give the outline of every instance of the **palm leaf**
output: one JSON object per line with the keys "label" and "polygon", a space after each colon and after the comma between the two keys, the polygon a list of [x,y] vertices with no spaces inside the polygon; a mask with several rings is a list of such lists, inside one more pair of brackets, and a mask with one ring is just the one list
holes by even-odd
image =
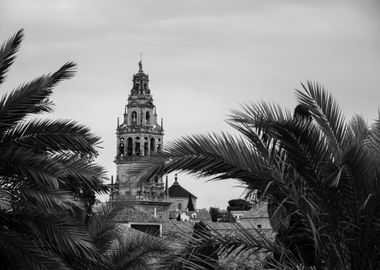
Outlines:
{"label": "palm leaf", "polygon": [[65,255],[75,255],[79,257],[84,256],[88,256],[88,258],[96,259],[96,253],[90,238],[84,227],[79,226],[81,225],[66,215],[60,215],[43,213],[25,211],[23,212],[18,212],[13,215],[13,219],[10,223],[17,224],[27,232],[28,232],[36,238],[43,242],[51,249],[58,254]]}
{"label": "palm leaf", "polygon": [[371,143],[371,146],[378,150],[380,150],[380,110],[378,114],[378,117],[371,126],[370,129],[370,137],[369,139]]}
{"label": "palm leaf", "polygon": [[54,210],[58,214],[67,211],[71,211],[73,207],[82,208],[83,206],[81,202],[77,200],[75,200],[71,192],[66,191],[49,189],[45,190],[39,189],[41,190],[31,189],[22,190],[21,196],[24,201],[29,204],[30,207],[35,207],[38,209],[45,209],[48,211]]}
{"label": "palm leaf", "polygon": [[75,69],[75,64],[69,61],[53,74],[41,76],[31,82],[20,86],[7,95],[3,96],[0,101],[0,132],[3,133],[8,129],[12,127],[28,115],[45,112],[49,112],[52,110],[51,105],[47,100],[52,92],[52,88],[59,82],[62,80],[67,79],[73,76]]}
{"label": "palm leaf", "polygon": [[52,188],[58,188],[59,178],[64,177],[62,164],[57,163],[46,155],[40,155],[34,152],[21,147],[12,151],[4,151],[0,157],[0,164],[4,164],[7,166],[0,166],[0,171],[1,175],[6,176],[12,176],[17,175],[24,178],[28,181],[33,184],[42,185],[46,185]]}
{"label": "palm leaf", "polygon": [[91,218],[88,224],[88,230],[94,241],[94,245],[101,254],[105,254],[110,251],[115,242],[122,240],[121,239],[120,235],[122,231],[119,226],[117,222],[117,218],[120,213],[124,208],[126,206],[116,206],[107,205],[100,207],[96,212]]}
{"label": "palm leaf", "polygon": [[[251,184],[262,190],[265,189],[269,181],[273,180],[273,173],[267,167],[263,166],[264,160],[251,148],[241,139],[236,139],[229,135],[224,134],[220,135],[213,134],[206,136],[190,136],[171,143],[167,146],[164,155],[155,159],[150,158],[145,160],[131,171],[133,173],[144,172],[140,175],[141,182],[145,181],[151,178],[156,174],[163,174],[176,170],[180,170],[192,173],[199,177],[203,177],[214,176],[214,179],[226,179],[233,178],[241,180],[244,185]],[[162,162],[162,158],[165,158],[165,162]],[[149,168],[146,172],[143,170]]]}
{"label": "palm leaf", "polygon": [[350,140],[352,144],[359,143],[368,144],[370,141],[371,132],[369,128],[368,129],[368,125],[362,116],[356,115],[355,115],[351,120],[348,127],[348,133],[349,137],[347,139],[349,142]]}
{"label": "palm leaf", "polygon": [[244,110],[232,110],[233,115],[230,117],[229,122],[238,123],[254,124],[256,120],[263,119],[269,119],[279,121],[285,121],[291,119],[291,114],[289,110],[283,108],[278,104],[261,101],[256,103],[252,102],[249,104],[243,105],[242,108]]}
{"label": "palm leaf", "polygon": [[6,42],[1,45],[0,50],[0,85],[3,83],[6,76],[6,74],[9,68],[13,63],[15,59],[17,51],[19,50],[24,34],[23,29],[21,29],[13,36]]}
{"label": "palm leaf", "polygon": [[308,81],[306,86],[301,84],[306,93],[301,92],[300,90],[296,90],[297,98],[300,104],[306,108],[311,114],[313,118],[318,124],[320,128],[323,132],[328,144],[331,149],[331,153],[335,153],[334,158],[339,162],[341,162],[341,158],[343,143],[345,142],[346,128],[344,121],[344,117],[337,103],[331,94],[330,94],[322,87],[318,84],[314,84]]}
{"label": "palm leaf", "polygon": [[62,165],[64,167],[62,171],[64,175],[60,180],[62,186],[68,189],[72,190],[75,186],[96,191],[96,192],[103,193],[108,191],[108,188],[101,182],[106,179],[106,172],[104,168],[98,165],[91,162],[86,158],[79,158],[75,159],[70,156],[58,156],[53,159],[57,158]]}
{"label": "palm leaf", "polygon": [[[44,269],[48,270],[51,269],[68,270],[72,269],[64,262],[63,262],[59,256],[51,251],[41,244],[41,241],[34,239],[27,234],[24,234],[16,232],[9,232],[0,231],[0,258],[2,265],[5,269],[34,269],[39,270]],[[3,257],[5,253],[7,257]]]}
{"label": "palm leaf", "polygon": [[15,126],[10,132],[3,135],[2,143],[9,146],[10,144],[22,145],[29,148],[52,152],[57,151],[62,152],[67,151],[71,151],[84,154],[85,152],[94,156],[97,152],[94,147],[95,147],[99,144],[100,138],[90,133],[90,131],[87,127],[80,125],[74,121],[64,120],[59,120],[42,119],[38,120],[32,120]]}
{"label": "palm leaf", "polygon": [[131,230],[127,237],[122,240],[115,249],[111,251],[110,256],[112,262],[114,266],[112,269],[118,270],[119,269],[149,269],[154,266],[160,256],[167,254],[170,250],[167,243],[160,239],[147,234],[138,232],[131,229]]}

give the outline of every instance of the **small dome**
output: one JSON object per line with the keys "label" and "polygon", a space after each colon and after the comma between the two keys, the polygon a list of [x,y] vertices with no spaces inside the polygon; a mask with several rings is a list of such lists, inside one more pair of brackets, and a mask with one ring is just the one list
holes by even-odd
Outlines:
{"label": "small dome", "polygon": [[175,177],[175,181],[172,186],[170,186],[168,190],[169,192],[169,197],[173,198],[174,197],[188,198],[190,196],[193,198],[197,199],[197,197],[185,189],[181,186],[180,185],[177,180],[177,174]]}

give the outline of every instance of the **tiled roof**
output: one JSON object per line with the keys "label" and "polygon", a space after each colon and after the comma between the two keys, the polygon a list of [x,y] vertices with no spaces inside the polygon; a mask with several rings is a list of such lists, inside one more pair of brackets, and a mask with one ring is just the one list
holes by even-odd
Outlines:
{"label": "tiled roof", "polygon": [[164,221],[162,220],[154,217],[154,216],[144,212],[131,207],[125,207],[119,214],[116,219],[119,222],[144,222],[161,223]]}
{"label": "tiled roof", "polygon": [[[166,237],[181,238],[185,234],[189,234],[193,232],[193,227],[198,222],[190,221],[177,221],[173,220],[169,222],[162,224],[163,236]],[[212,229],[223,236],[234,236],[242,234],[240,233],[238,228],[239,224],[235,223],[215,222],[207,221],[203,222]],[[269,237],[273,237],[273,230],[258,230],[250,225],[244,228],[252,234],[252,235],[256,235],[258,231],[259,231]]]}
{"label": "tiled roof", "polygon": [[164,237],[175,238],[182,238],[184,235],[191,234],[193,230],[193,227],[195,223],[190,222],[176,221],[171,221],[162,225],[162,233]]}
{"label": "tiled roof", "polygon": [[253,205],[253,207],[249,210],[244,215],[240,217],[240,219],[244,219],[263,218],[268,218],[267,206],[267,202],[260,202],[260,203]]}
{"label": "tiled roof", "polygon": [[206,221],[211,221],[211,216],[208,210],[206,209],[200,209],[196,211],[197,215],[197,219],[199,220]]}

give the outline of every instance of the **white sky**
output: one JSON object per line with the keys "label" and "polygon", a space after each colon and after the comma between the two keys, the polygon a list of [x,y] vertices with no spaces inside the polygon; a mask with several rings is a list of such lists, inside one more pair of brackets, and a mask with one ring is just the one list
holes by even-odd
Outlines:
{"label": "white sky", "polygon": [[[9,74],[7,82],[0,90],[2,94],[18,85],[41,74],[54,71],[67,61],[78,62],[78,73],[74,78],[58,85],[52,98],[56,105],[56,111],[51,117],[74,119],[88,126],[103,139],[103,148],[97,161],[114,175],[116,170],[113,161],[116,149],[115,129],[117,117],[121,117],[132,85],[132,75],[138,71],[137,63],[142,50],[144,72],[150,75],[150,85],[159,117],[164,117],[165,141],[169,141],[184,135],[226,130],[231,130],[225,122],[230,109],[240,108],[240,104],[251,101],[266,100],[277,102],[291,109],[295,106],[294,89],[308,79],[320,82],[333,92],[348,117],[358,112],[370,121],[377,117],[380,94],[380,5],[377,0],[346,1],[279,1],[175,0],[171,1],[79,0],[0,0],[0,42],[4,41],[21,28],[25,29],[26,35],[16,62]],[[206,183],[180,173],[179,180],[182,185],[198,197],[198,207],[218,206],[225,209],[228,200],[238,197],[243,190],[234,187],[238,182],[231,181]]]}

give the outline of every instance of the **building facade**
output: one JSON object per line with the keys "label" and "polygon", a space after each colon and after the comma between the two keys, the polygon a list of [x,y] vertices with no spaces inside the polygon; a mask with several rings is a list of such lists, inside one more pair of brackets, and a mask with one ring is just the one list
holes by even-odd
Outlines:
{"label": "building facade", "polygon": [[237,220],[243,227],[248,228],[253,227],[257,229],[269,231],[273,231],[272,230],[268,213],[268,204],[266,201],[262,201],[257,203],[253,205],[251,209],[249,210]]}
{"label": "building facade", "polygon": [[190,198],[191,199],[194,209],[196,209],[196,207],[197,197],[188,191],[179,184],[177,174],[175,176],[174,183],[169,187],[168,192],[169,197],[168,199],[171,204],[170,207],[170,211],[172,212],[176,212],[180,211],[183,212],[187,211],[187,210]]}
{"label": "building facade", "polygon": [[144,184],[139,184],[139,179],[131,175],[131,171],[134,166],[138,165],[142,158],[147,159],[162,151],[164,132],[162,119],[160,124],[158,123],[156,110],[149,86],[149,76],[143,72],[142,63],[140,60],[138,73],[133,76],[133,84],[124,111],[123,121],[120,124],[119,117],[117,122],[116,135],[117,140],[115,161],[116,165],[116,178],[115,185],[117,188],[112,192],[110,200],[113,202],[127,202],[132,205],[137,209],[162,219],[168,219],[169,204],[162,177],[155,177]]}

